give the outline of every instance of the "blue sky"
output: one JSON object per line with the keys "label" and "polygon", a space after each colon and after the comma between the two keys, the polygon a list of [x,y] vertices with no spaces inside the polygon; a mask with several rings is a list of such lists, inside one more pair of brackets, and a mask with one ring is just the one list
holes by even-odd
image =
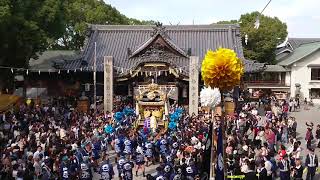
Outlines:
{"label": "blue sky", "polygon": [[[216,22],[222,20],[239,19],[240,15],[248,12],[257,11],[261,11],[268,1],[269,0],[104,0],[109,4],[117,8],[120,12],[129,17],[146,20],[154,20],[159,21],[165,24],[194,24],[207,24]],[[272,1],[263,14],[270,16],[277,16],[283,21],[287,23],[288,27],[289,37],[320,37],[320,0],[272,0]]]}

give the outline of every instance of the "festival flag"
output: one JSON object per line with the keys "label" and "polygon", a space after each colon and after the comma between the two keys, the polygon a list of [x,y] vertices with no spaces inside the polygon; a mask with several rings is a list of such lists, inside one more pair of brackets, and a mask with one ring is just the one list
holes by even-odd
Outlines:
{"label": "festival flag", "polygon": [[223,152],[223,142],[222,127],[219,127],[218,129],[218,133],[217,150],[217,161],[216,165],[217,163],[216,170],[216,180],[224,180],[224,169]]}

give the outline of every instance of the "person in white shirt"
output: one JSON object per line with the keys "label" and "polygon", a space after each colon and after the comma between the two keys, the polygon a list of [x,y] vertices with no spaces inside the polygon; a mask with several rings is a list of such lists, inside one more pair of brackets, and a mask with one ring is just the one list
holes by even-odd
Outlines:
{"label": "person in white shirt", "polygon": [[273,166],[270,160],[270,156],[267,156],[263,159],[265,160],[264,165],[265,163],[265,168],[267,171],[267,175],[268,177],[272,177],[272,166]]}

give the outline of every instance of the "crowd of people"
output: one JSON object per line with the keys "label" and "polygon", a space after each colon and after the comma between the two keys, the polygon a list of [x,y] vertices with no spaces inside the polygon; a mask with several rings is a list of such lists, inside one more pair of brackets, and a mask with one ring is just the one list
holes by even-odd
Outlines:
{"label": "crowd of people", "polygon": [[[0,170],[1,168],[0,179],[17,180],[39,179],[43,180],[60,179],[67,180],[71,179],[91,180],[94,176],[104,180],[116,179],[129,180],[139,177],[158,180],[170,180],[199,179],[203,176],[204,162],[208,157],[203,157],[211,126],[216,130],[221,124],[219,114],[212,118],[208,114],[202,113],[197,116],[188,114],[183,108],[174,104],[170,109],[170,114],[175,117],[169,116],[167,120],[175,118],[174,124],[169,124],[169,128],[159,126],[154,132],[146,122],[143,126],[136,126],[134,122],[138,118],[131,105],[127,104],[117,107],[114,112],[99,116],[94,116],[93,111],[82,113],[71,107],[51,104],[43,105],[31,105],[22,104],[18,110],[0,114],[0,149],[1,157]],[[290,105],[291,101],[270,99],[262,103],[266,107],[261,111],[260,103],[248,103],[240,102],[235,114],[226,117],[226,135],[225,146],[226,168],[228,176],[244,175],[247,180],[261,179],[274,179],[278,177],[282,180],[293,178],[298,180],[303,178],[304,168],[307,167],[307,179],[313,179],[318,165],[318,158],[314,152],[312,144],[315,137],[320,148],[320,125],[317,125],[314,139],[313,133],[314,123],[307,123],[306,147],[296,138],[297,121],[289,114],[293,109]],[[149,165],[156,166],[156,172],[151,174],[144,172]],[[308,154],[303,158],[301,153],[304,148],[308,149]]]}
{"label": "crowd of people", "polygon": [[[264,111],[259,113],[259,107],[258,103],[244,103],[238,110],[238,115],[229,118],[227,126],[227,141],[226,150],[228,175],[230,176],[243,174],[247,180],[256,179],[265,179],[270,180],[278,178],[281,180],[295,179],[300,180],[304,179],[304,169],[307,168],[307,180],[314,178],[318,164],[318,157],[314,154],[315,149],[312,145],[313,138],[313,122],[306,123],[307,131],[305,138],[306,142],[306,147],[300,142],[296,136],[297,122],[295,118],[290,116],[290,111],[296,111],[300,106],[299,101],[295,99],[287,101],[285,100],[277,100],[274,98],[270,98],[264,103]],[[316,136],[319,148],[320,130],[320,125],[317,125]],[[301,154],[303,150],[307,150],[307,154],[304,158]]]}
{"label": "crowd of people", "polygon": [[[176,113],[177,117],[176,124],[169,128],[159,127],[153,132],[148,125],[141,127],[133,125],[137,117],[130,105],[123,105],[104,116],[94,116],[92,112],[82,114],[72,107],[52,105],[48,104],[43,106],[22,104],[17,111],[7,112],[0,115],[1,127],[0,137],[1,147],[0,179],[6,180],[15,179],[19,180],[38,179],[44,180],[59,179],[69,180],[74,179],[91,180],[94,176],[104,180],[117,179],[129,180],[139,176],[148,179],[199,179],[202,167],[202,154],[206,140],[209,126],[204,117],[200,116],[189,116],[183,108],[176,105],[171,107],[170,114]],[[145,167],[152,165],[157,166],[155,174],[146,174]]]}

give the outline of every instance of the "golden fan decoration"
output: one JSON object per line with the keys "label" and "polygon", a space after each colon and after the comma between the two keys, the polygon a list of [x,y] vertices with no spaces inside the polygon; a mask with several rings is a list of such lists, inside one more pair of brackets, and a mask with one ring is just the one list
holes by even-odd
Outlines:
{"label": "golden fan decoration", "polygon": [[219,88],[221,90],[231,90],[235,86],[239,85],[241,77],[243,74],[243,66],[242,61],[238,58],[236,53],[232,49],[220,48],[215,51],[209,50],[206,55],[202,63],[201,71],[202,77],[206,86],[215,87]]}

